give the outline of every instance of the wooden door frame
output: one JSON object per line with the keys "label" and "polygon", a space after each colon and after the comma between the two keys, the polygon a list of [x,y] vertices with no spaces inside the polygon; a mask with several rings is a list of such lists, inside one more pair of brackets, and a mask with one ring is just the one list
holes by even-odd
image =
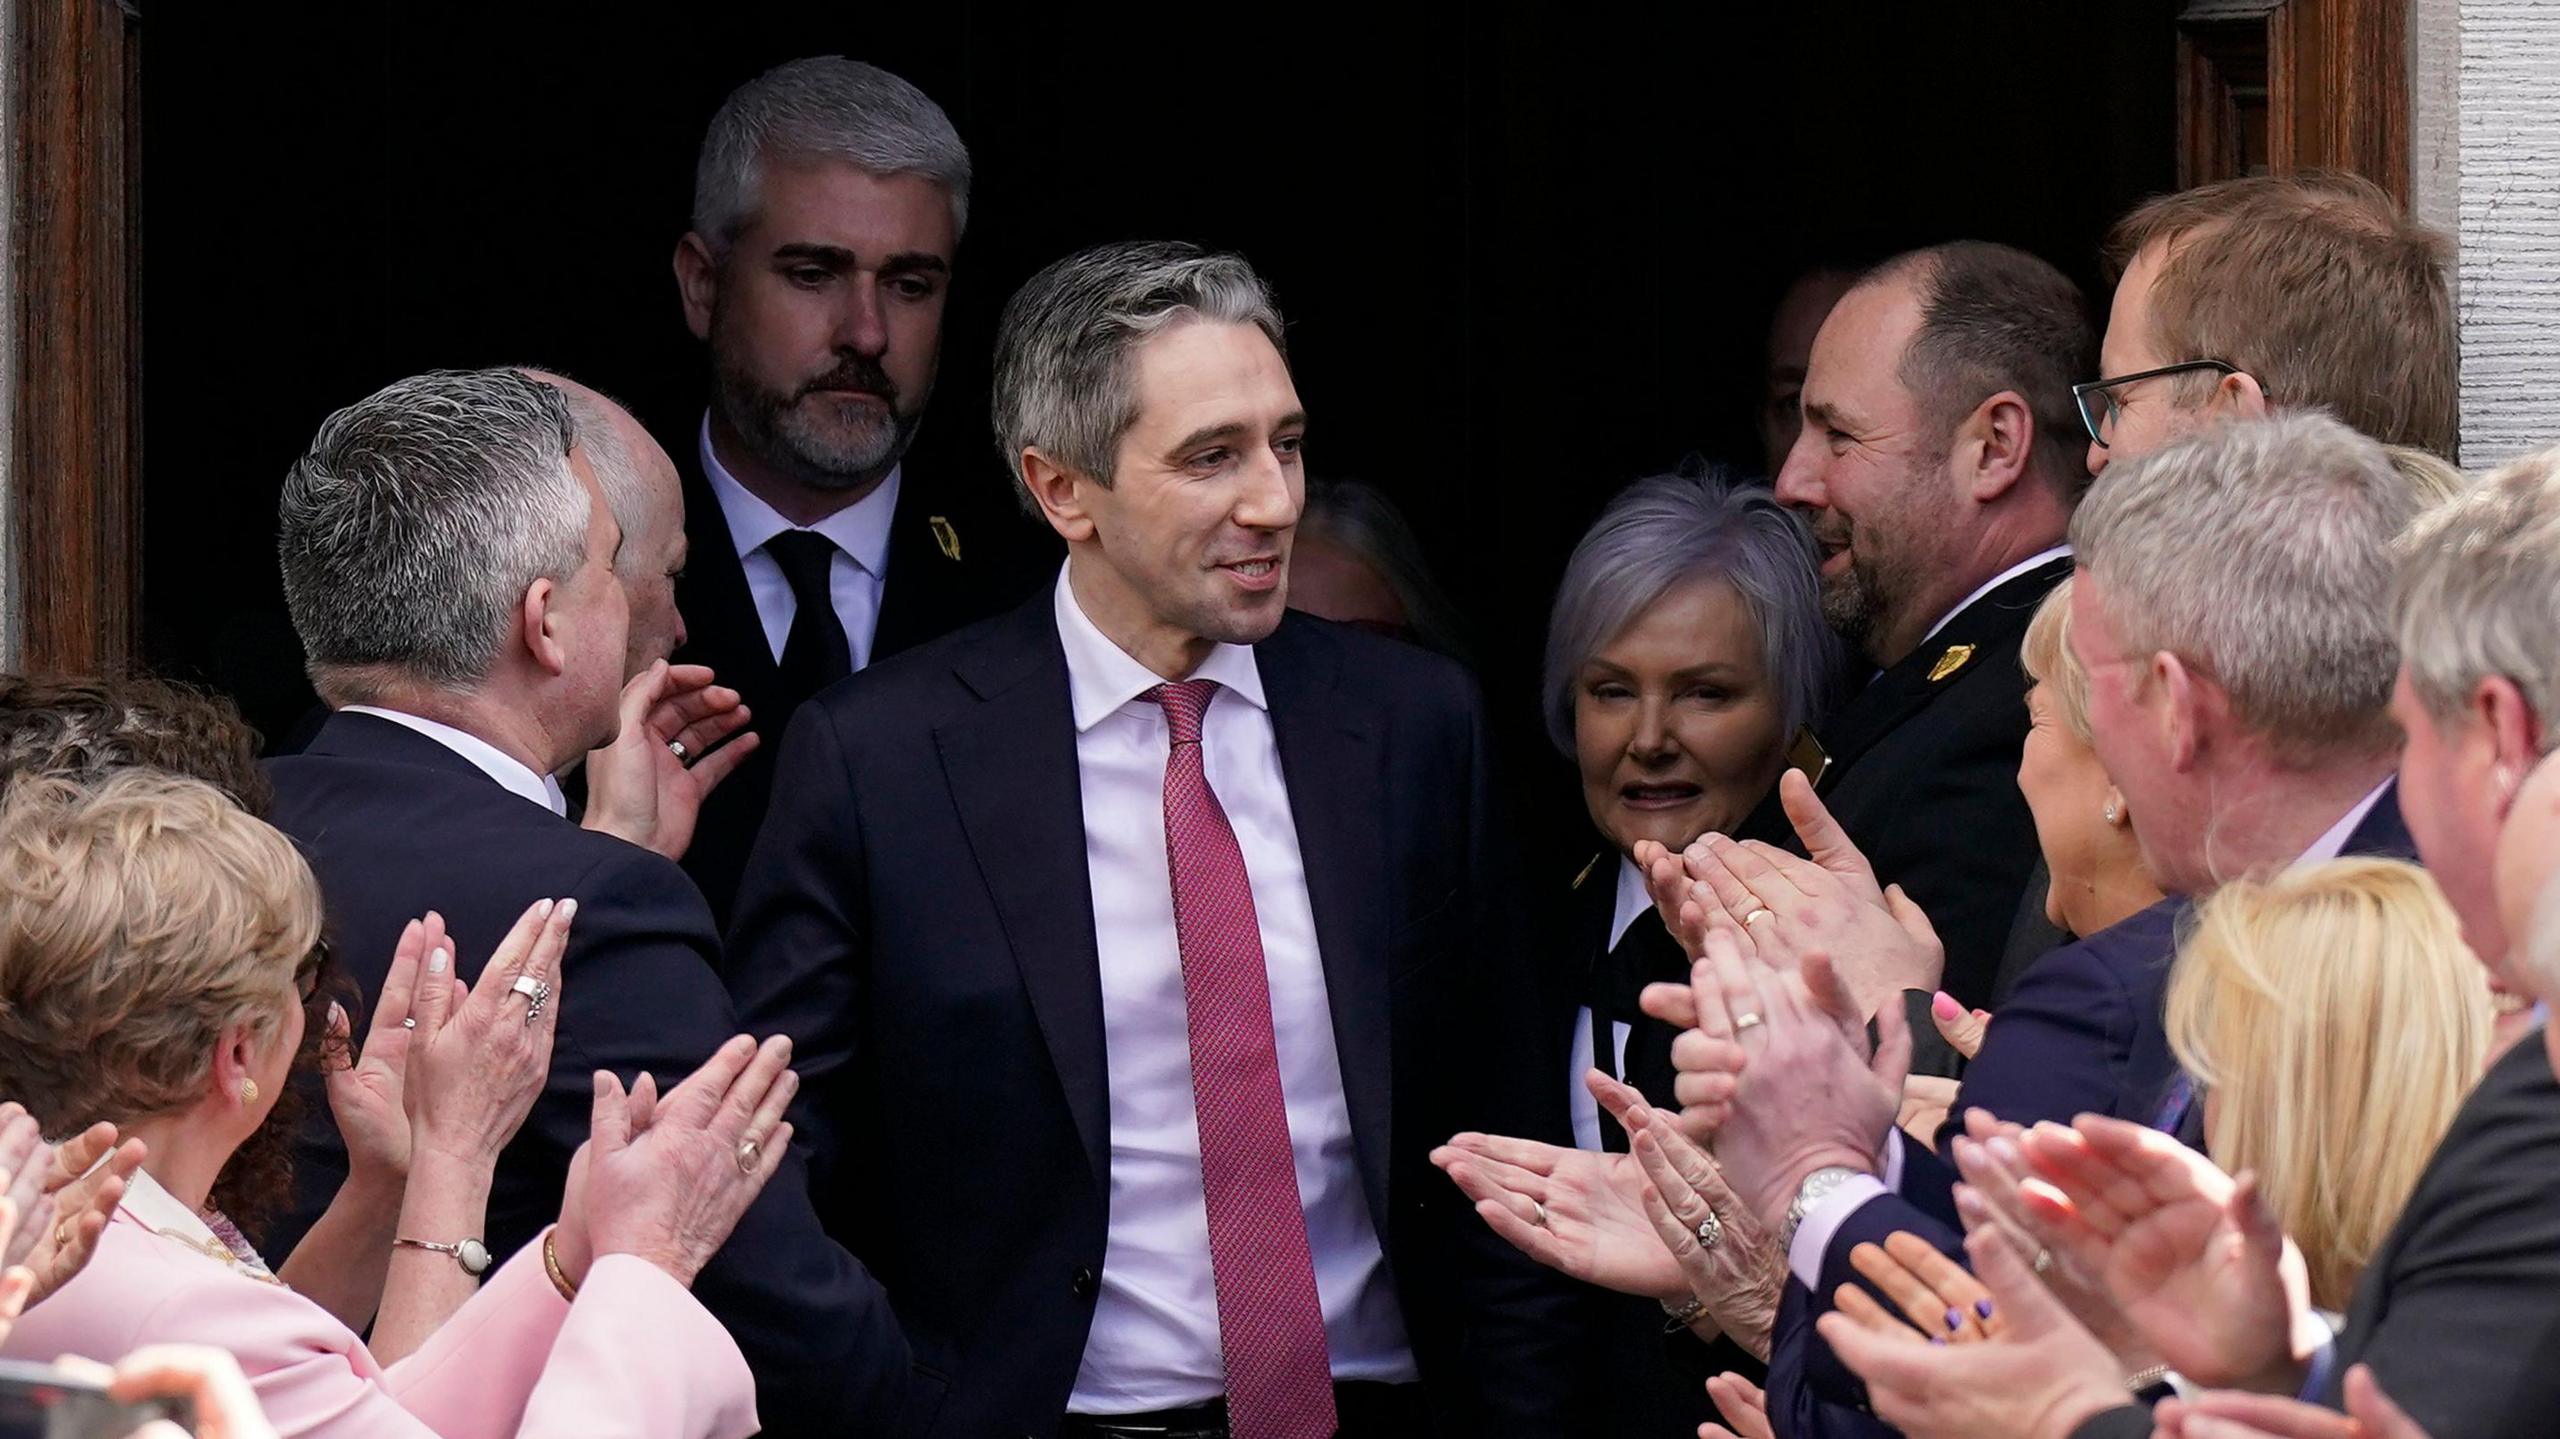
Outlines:
{"label": "wooden door frame", "polygon": [[140,322],[138,13],[133,0],[8,0],[10,317],[9,454],[13,578],[19,627],[15,667],[26,672],[104,673],[132,666],[138,653],[141,579],[141,327]]}
{"label": "wooden door frame", "polygon": [[2410,122],[2407,0],[2191,0],[2179,17],[2180,187],[2233,177],[2235,93],[2250,85],[2263,85],[2267,104],[2269,168],[2278,175],[2312,168],[2351,171],[2374,181],[2405,204],[2410,196]]}

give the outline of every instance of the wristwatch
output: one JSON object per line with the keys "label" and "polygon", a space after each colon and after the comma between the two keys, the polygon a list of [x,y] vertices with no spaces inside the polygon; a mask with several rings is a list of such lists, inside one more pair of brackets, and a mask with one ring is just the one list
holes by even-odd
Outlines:
{"label": "wristwatch", "polygon": [[1804,1217],[1825,1198],[1844,1183],[1860,1174],[1860,1170],[1839,1166],[1830,1166],[1815,1170],[1803,1180],[1784,1217],[1779,1237],[1778,1250],[1783,1255],[1790,1251],[1797,1231]]}
{"label": "wristwatch", "polygon": [[482,1240],[475,1238],[466,1238],[452,1244],[408,1238],[394,1238],[395,1246],[413,1248],[450,1255],[464,1272],[474,1278],[484,1275],[492,1265],[492,1257]]}

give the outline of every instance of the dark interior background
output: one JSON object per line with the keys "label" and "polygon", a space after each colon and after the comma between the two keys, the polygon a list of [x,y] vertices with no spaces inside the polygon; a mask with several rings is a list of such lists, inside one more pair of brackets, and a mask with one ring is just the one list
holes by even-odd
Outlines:
{"label": "dark interior background", "polygon": [[1758,469],[1753,420],[1768,305],[1806,257],[1974,235],[2035,249],[2095,288],[2097,242],[2115,213],[2173,180],[2175,0],[1616,7],[1583,3],[1273,8],[1011,6],[952,0],[926,7],[513,5],[153,6],[144,30],[145,608],[149,659],[232,691],[267,734],[283,733],[310,704],[274,574],[273,509],[278,481],[324,414],[398,376],[431,367],[539,361],[625,396],[673,448],[692,442],[705,365],[678,312],[669,271],[701,128],[730,87],[783,58],[841,52],[897,70],[941,101],[974,151],[978,183],[923,453],[1005,484],[983,435],[987,354],[1001,301],[1040,264],[1112,237],[1175,236],[1242,249],[1274,282],[1288,317],[1316,472],[1375,482],[1402,504],[1472,626],[1498,716],[1531,792],[1570,804],[1563,767],[1537,753],[1533,676],[1548,598],[1572,541],[1616,486],[1696,451]]}

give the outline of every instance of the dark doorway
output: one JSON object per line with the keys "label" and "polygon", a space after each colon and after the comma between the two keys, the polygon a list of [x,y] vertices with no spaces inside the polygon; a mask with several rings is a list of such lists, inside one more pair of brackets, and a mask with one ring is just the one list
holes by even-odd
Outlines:
{"label": "dark doorway", "polygon": [[271,556],[277,482],[323,414],[394,377],[424,368],[538,360],[624,395],[677,447],[700,414],[703,362],[675,307],[667,257],[685,222],[698,132],[728,87],[794,54],[844,52],[906,74],[943,103],[976,153],[979,187],[926,442],[935,460],[1005,482],[984,436],[986,355],[996,308],[1031,270],[1081,244],[1117,236],[1181,236],[1242,249],[1276,282],[1312,416],[1314,469],[1378,483],[1403,504],[1472,624],[1505,735],[1535,748],[1531,684],[1550,586],[1579,530],[1617,485],[1697,451],[1758,468],[1752,423],[1766,306],[1806,256],[1971,235],[2026,245],[2095,286],[2095,246],[2109,219],[2175,174],[2174,2],[1618,7],[1563,3],[1210,12],[1194,6],[1025,7],[964,3],[896,7],[694,6],[668,21],[638,7],[331,6],[287,19],[264,6],[154,7],[144,62],[145,616],[149,658],[232,689],[271,734],[308,706]]}

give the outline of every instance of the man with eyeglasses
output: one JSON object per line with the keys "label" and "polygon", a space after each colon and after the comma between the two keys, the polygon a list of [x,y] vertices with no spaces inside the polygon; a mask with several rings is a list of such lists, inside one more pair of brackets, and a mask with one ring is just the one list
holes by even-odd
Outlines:
{"label": "man with eyeglasses", "polygon": [[2383,190],[2354,175],[2318,174],[2232,180],[2150,200],[2119,221],[2106,246],[2110,266],[2120,273],[2101,348],[2099,377],[2075,386],[2092,475],[2227,418],[2261,418],[2276,409],[2322,408],[2370,438],[2454,458],[2457,433],[2456,342],[2443,236],[2413,220]]}

